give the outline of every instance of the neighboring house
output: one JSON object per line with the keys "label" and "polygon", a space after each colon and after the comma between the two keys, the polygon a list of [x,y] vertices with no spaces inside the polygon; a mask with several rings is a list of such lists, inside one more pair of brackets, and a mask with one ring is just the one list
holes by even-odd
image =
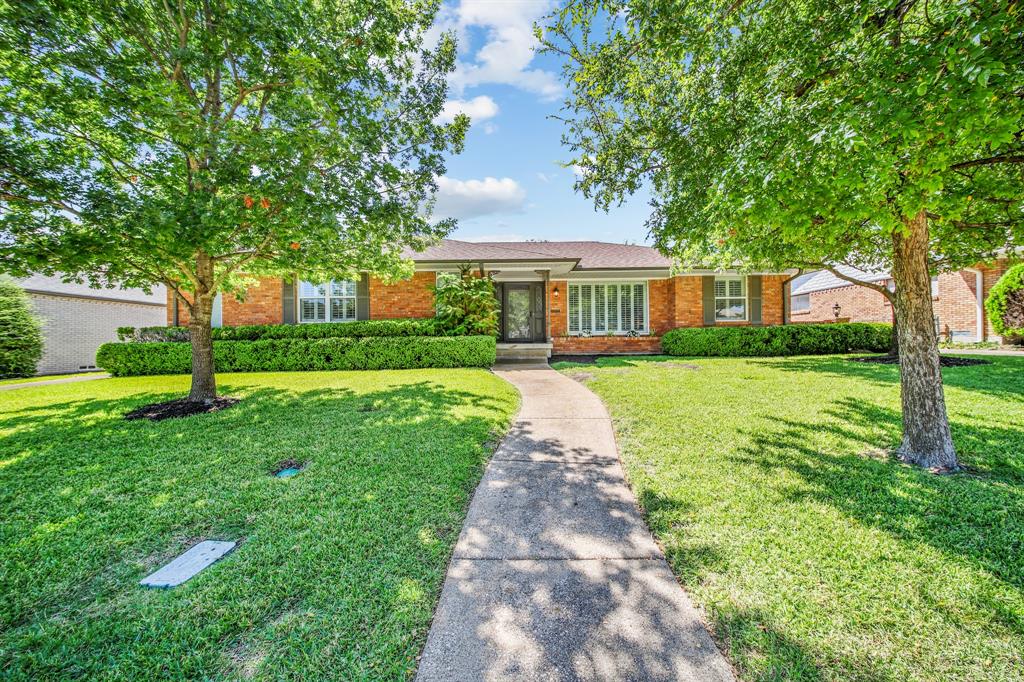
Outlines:
{"label": "neighboring house", "polygon": [[[992,287],[1016,259],[1004,257],[955,272],[944,272],[932,278],[932,291],[936,328],[941,337],[964,342],[998,340],[984,311],[984,301]],[[838,319],[859,322],[892,322],[892,309],[888,299],[875,290],[848,282],[827,271],[820,271],[793,283],[790,305],[792,322],[817,322],[834,320],[838,304]],[[865,272],[841,266],[839,270],[848,276],[892,287],[892,280],[888,272]]]}
{"label": "neighboring house", "polygon": [[43,321],[44,351],[37,369],[38,374],[65,373],[96,369],[95,362],[96,351],[101,344],[117,340],[116,329],[122,326],[157,326],[165,323],[166,315],[166,292],[162,285],[155,287],[150,295],[139,289],[94,289],[84,284],[65,283],[58,277],[35,275],[16,281],[27,293],[36,314]]}
{"label": "neighboring house", "polygon": [[[264,278],[249,290],[244,302],[219,295],[214,304],[214,324],[231,326],[250,324],[298,324],[371,319],[429,317],[434,315],[434,295],[430,288],[437,280],[438,273],[457,272],[465,266],[492,276],[502,305],[500,341],[504,344],[527,344],[546,353],[630,353],[659,351],[661,334],[673,328],[719,325],[775,325],[783,323],[784,283],[793,273],[769,272],[743,274],[705,270],[673,271],[671,261],[651,247],[597,242],[497,242],[481,243],[445,240],[424,250],[406,254],[416,262],[413,277],[390,285],[366,274],[357,281],[310,283],[300,279]],[[188,324],[187,307],[168,295],[167,324]]]}

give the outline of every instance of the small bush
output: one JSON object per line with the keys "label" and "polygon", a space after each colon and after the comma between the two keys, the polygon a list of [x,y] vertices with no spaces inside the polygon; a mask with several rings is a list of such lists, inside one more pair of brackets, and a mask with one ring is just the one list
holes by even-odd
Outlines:
{"label": "small bush", "polygon": [[[494,364],[496,351],[495,338],[486,336],[466,337],[340,337],[316,339],[265,339],[253,341],[214,341],[215,370],[222,372],[349,370],[476,367],[489,367]],[[150,343],[111,343],[102,345],[97,352],[97,364],[115,376],[130,376],[160,374],[183,374],[191,371],[191,347],[186,344],[171,342]]]}
{"label": "small bush", "polygon": [[0,379],[31,376],[35,374],[37,364],[43,352],[43,340],[40,323],[33,313],[27,296],[22,289],[10,280],[0,278]]}
{"label": "small bush", "polygon": [[499,328],[499,315],[500,307],[494,291],[494,283],[490,277],[476,277],[467,270],[458,275],[448,274],[439,279],[438,285],[431,287],[434,292],[438,326],[442,333],[449,335],[480,335],[497,336]]}
{"label": "small bush", "polygon": [[[212,335],[213,340],[244,340],[338,338],[431,336],[442,335],[434,318],[411,318],[311,324],[291,324],[253,325],[213,328]],[[162,327],[122,327],[118,329],[118,338],[124,342],[188,342],[190,338],[188,327]]]}
{"label": "small bush", "polygon": [[1024,262],[1008,269],[992,288],[985,302],[985,308],[994,330],[999,335],[1005,337],[1024,337]]}
{"label": "small bush", "polygon": [[837,323],[833,324],[809,324],[755,327],[726,327],[680,328],[669,331],[662,338],[662,348],[666,354],[680,356],[764,357],[774,356],[835,354],[855,351],[886,352],[891,348],[892,326],[888,324],[870,323]]}

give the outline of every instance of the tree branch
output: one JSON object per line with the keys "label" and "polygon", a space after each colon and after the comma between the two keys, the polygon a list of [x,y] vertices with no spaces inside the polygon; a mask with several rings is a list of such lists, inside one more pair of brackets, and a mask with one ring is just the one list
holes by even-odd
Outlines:
{"label": "tree branch", "polygon": [[1024,163],[1024,155],[1014,154],[1005,154],[968,161],[955,164],[950,167],[953,171],[972,167],[1000,164],[1007,163],[1005,164]]}

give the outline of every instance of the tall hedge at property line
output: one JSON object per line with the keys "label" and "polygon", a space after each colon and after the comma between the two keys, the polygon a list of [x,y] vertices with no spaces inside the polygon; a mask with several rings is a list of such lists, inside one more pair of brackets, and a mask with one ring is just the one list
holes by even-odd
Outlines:
{"label": "tall hedge at property line", "polygon": [[682,356],[766,357],[773,356],[834,354],[857,351],[886,352],[891,348],[892,326],[888,324],[870,323],[834,323],[836,324],[792,325],[756,327],[726,327],[680,328],[669,331],[662,338],[662,348],[666,354]]}
{"label": "tall hedge at property line", "polygon": [[27,296],[22,289],[10,280],[0,278],[0,379],[30,376],[34,374],[43,350],[43,341],[40,322],[33,313]]}
{"label": "tall hedge at property line", "polygon": [[1024,337],[1024,262],[1008,269],[992,288],[985,302],[985,309],[994,330],[999,335],[1005,337]]}
{"label": "tall hedge at property line", "polygon": [[[474,336],[470,337],[384,337],[301,339],[266,339],[255,341],[214,341],[214,365],[217,372],[353,370],[474,367],[489,367],[495,363],[496,345],[494,337]],[[109,343],[100,347],[97,353],[97,364],[115,376],[129,376],[159,374],[183,374],[191,371],[191,349],[189,345],[175,342]]]}
{"label": "tall hedge at property line", "polygon": [[[296,339],[437,336],[444,335],[434,318],[411,318],[407,319],[390,319],[329,323],[256,325],[219,327],[212,330],[212,339],[219,340],[250,341],[272,339]],[[117,330],[121,342],[189,342],[189,331],[187,327],[122,327]]]}

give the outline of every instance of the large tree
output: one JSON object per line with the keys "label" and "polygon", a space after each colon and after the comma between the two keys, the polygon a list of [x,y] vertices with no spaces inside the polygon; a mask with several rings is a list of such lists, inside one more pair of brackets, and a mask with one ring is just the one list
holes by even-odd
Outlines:
{"label": "large tree", "polygon": [[571,94],[565,110],[566,139],[584,173],[578,187],[605,209],[646,184],[654,196],[650,226],[659,246],[687,262],[816,267],[844,264],[892,270],[894,291],[878,289],[893,299],[898,325],[903,416],[902,459],[924,466],[951,469],[958,467],[945,409],[929,284],[929,270],[968,266],[1024,239],[1024,12],[1014,0],[800,0],[675,2],[658,0],[573,0],[552,18],[543,38],[548,49],[563,55]]}
{"label": "large tree", "polygon": [[216,396],[210,322],[217,292],[243,294],[247,275],[302,272],[314,278],[351,276],[360,269],[394,275],[407,266],[398,255],[404,245],[446,233],[451,224],[423,218],[446,152],[460,150],[468,121],[464,116],[445,126],[434,122],[445,100],[447,74],[454,66],[455,44],[448,34],[432,47],[423,42],[437,9],[438,0],[277,0],[0,0],[0,268],[16,273],[56,272],[98,284],[134,286],[166,285],[188,312],[193,356],[191,401],[207,402]]}

